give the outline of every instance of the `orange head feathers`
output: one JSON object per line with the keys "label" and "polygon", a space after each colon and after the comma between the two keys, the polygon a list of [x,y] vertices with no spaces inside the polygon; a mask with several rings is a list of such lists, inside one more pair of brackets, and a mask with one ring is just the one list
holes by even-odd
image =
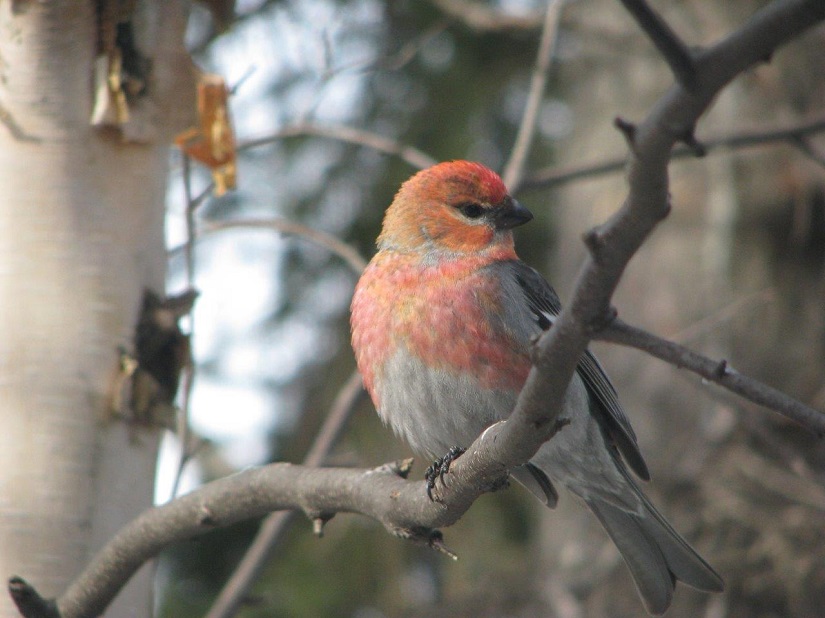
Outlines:
{"label": "orange head feathers", "polygon": [[510,196],[500,177],[494,172],[481,164],[467,161],[453,161],[438,164],[416,174],[402,185],[385,215],[382,231],[378,239],[378,249],[406,252],[429,251],[452,253],[470,253],[501,246],[512,247],[512,228],[531,220],[533,215]]}

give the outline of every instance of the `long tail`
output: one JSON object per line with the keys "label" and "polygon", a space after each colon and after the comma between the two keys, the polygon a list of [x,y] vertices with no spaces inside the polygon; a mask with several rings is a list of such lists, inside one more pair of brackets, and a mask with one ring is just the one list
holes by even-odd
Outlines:
{"label": "long tail", "polygon": [[670,525],[640,492],[646,512],[642,515],[628,512],[610,503],[594,498],[585,501],[602,524],[619,550],[629,569],[648,611],[655,616],[665,612],[670,605],[675,584],[679,580],[697,589],[710,592],[721,592],[724,586],[721,578],[714,570]]}

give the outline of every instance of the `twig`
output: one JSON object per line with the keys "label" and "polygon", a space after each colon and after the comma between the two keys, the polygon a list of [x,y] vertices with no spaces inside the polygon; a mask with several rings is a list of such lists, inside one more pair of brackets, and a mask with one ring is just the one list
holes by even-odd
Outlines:
{"label": "twig", "polygon": [[398,71],[411,62],[428,43],[438,35],[447,29],[451,22],[450,18],[441,18],[415,38],[406,42],[396,51],[389,55],[382,54],[379,58],[375,59],[355,61],[349,64],[331,69],[325,73],[324,78],[328,79],[338,74],[349,71],[364,72],[379,70]]}
{"label": "twig", "polygon": [[17,576],[10,578],[8,585],[10,594],[21,615],[27,618],[60,618],[55,601],[44,599],[28,582]]}
{"label": "twig", "polygon": [[367,262],[354,248],[331,235],[298,223],[282,219],[247,219],[243,220],[215,221],[203,222],[199,237],[219,231],[230,229],[270,229],[281,233],[294,235],[308,240],[327,249],[342,258],[356,274],[360,274],[366,266]]}
{"label": "twig", "polygon": [[685,343],[706,334],[723,323],[735,317],[743,310],[752,305],[762,307],[772,304],[777,298],[775,288],[766,288],[738,298],[719,309],[672,334],[668,335],[668,338],[677,342]]}
{"label": "twig", "polygon": [[[191,399],[195,376],[195,366],[191,351],[191,343],[188,347],[188,359],[182,370],[181,406],[177,416],[176,431],[181,449],[170,493],[170,499],[174,498],[178,491],[185,467],[191,457],[190,446],[190,428],[189,424]],[[195,212],[198,207],[211,193],[212,184],[198,196],[194,198],[191,183],[191,161],[188,155],[183,154],[183,185],[186,204],[185,209],[186,237],[184,248],[187,289],[195,290]],[[194,313],[189,310],[189,321],[188,328],[190,340],[194,333]]]}
{"label": "twig", "polygon": [[[722,148],[735,149],[767,145],[779,142],[792,144],[798,147],[797,140],[825,131],[825,117],[818,118],[785,128],[778,128],[762,131],[746,131],[734,133],[728,136],[704,141],[703,144],[708,152]],[[582,179],[595,177],[622,171],[628,166],[626,156],[591,164],[562,169],[555,167],[549,167],[537,170],[525,177],[520,186],[522,192],[530,190],[551,188]],[[693,150],[685,146],[677,146],[672,152],[672,159],[678,159],[695,156]]]}
{"label": "twig", "polygon": [[737,372],[725,361],[714,361],[674,342],[666,340],[617,319],[595,336],[599,339],[636,348],[678,367],[687,369],[699,375],[705,380],[719,385],[750,401],[777,412],[814,432],[821,437],[825,437],[825,414],[814,409],[771,387]]}
{"label": "twig", "polygon": [[789,141],[800,151],[813,161],[819,164],[820,166],[825,167],[825,153],[822,152],[814,147],[810,140],[801,135],[794,135]]}
{"label": "twig", "polygon": [[542,18],[539,12],[523,16],[517,16],[506,14],[490,8],[486,3],[464,0],[432,0],[430,1],[447,15],[462,22],[467,26],[479,32],[495,32],[509,30],[531,30],[536,29],[542,24]]}
{"label": "twig", "polygon": [[191,161],[188,155],[183,154],[183,184],[185,200],[186,203],[185,208],[186,242],[184,246],[186,280],[188,289],[194,289],[194,238],[195,232],[194,209],[194,202],[191,184]]}
{"label": "twig", "polygon": [[536,121],[545,89],[553,52],[557,38],[560,11],[564,4],[563,0],[549,0],[545,15],[543,28],[535,65],[533,71],[527,102],[513,149],[503,172],[503,179],[506,186],[513,192],[517,191],[522,175],[531,144],[535,134]]}
{"label": "twig", "polygon": [[693,56],[690,50],[657,12],[650,7],[645,0],[620,0],[625,7],[632,15],[662,55],[679,83],[688,90],[692,88],[695,71]]}
{"label": "twig", "polygon": [[271,135],[246,141],[239,145],[238,152],[254,148],[287,138],[310,135],[329,138],[348,143],[364,146],[381,152],[399,157],[417,169],[422,169],[434,165],[437,161],[416,148],[401,144],[396,141],[375,133],[342,125],[323,125],[307,121],[284,127]]}
{"label": "twig", "polygon": [[[254,583],[258,578],[268,558],[290,522],[294,519],[296,511],[278,511],[267,516],[252,543],[211,606],[205,618],[229,618],[235,614]],[[340,437],[346,424],[351,416],[364,392],[360,376],[356,370],[348,380],[337,396],[332,408],[303,461],[304,466],[318,466],[323,465],[328,455]]]}

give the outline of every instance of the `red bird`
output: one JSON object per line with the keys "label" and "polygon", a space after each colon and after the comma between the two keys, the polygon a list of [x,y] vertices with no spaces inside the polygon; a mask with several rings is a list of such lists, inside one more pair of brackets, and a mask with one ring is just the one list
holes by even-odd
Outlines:
{"label": "red bird", "polygon": [[[529,221],[533,215],[510,196],[498,174],[477,163],[456,160],[424,169],[403,184],[385,215],[377,252],[358,283],[351,307],[352,342],[359,369],[380,417],[415,449],[434,457],[470,445],[486,427],[510,415],[531,367],[530,342],[551,324],[562,308],[556,293],[539,273],[518,259],[514,249],[512,229]],[[594,356],[588,350],[582,358],[568,390],[562,416],[571,421],[524,466],[513,470],[511,475],[552,508],[558,499],[554,485],[561,485],[583,500],[603,525],[621,553],[650,614],[661,614],[669,607],[677,579],[700,590],[718,592],[724,588],[721,578],[683,539],[645,497],[627,468],[646,481],[650,477],[633,431],[619,403],[615,390]]]}

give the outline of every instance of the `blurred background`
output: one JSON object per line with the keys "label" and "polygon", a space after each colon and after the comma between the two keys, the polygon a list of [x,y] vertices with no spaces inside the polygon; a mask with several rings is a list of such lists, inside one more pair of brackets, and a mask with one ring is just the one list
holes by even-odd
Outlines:
{"label": "blurred background", "polygon": [[[416,148],[435,160],[468,158],[501,170],[510,153],[524,110],[546,4],[537,0],[460,1],[454,0],[242,0],[193,4],[187,42],[199,67],[238,85],[229,105],[239,143],[304,127],[238,154],[239,189],[206,200],[197,212],[198,222],[281,217],[330,233],[370,258],[384,210],[400,183],[417,170],[407,160],[368,147],[312,134],[311,127],[347,125]],[[633,260],[613,300],[622,319],[721,359],[819,409],[825,408],[824,354],[825,348],[825,137],[812,136],[753,147],[716,149],[703,159],[680,158],[670,166],[674,210]],[[779,417],[634,350],[593,345],[614,380],[653,474],[647,494],[726,580],[727,592],[713,597],[679,586],[669,617],[821,616],[825,605],[825,454],[821,442]],[[482,497],[459,523],[443,532],[458,562],[390,536],[381,526],[363,517],[340,515],[330,522],[323,539],[314,538],[309,521],[296,517],[239,615],[245,617],[543,616],[564,618],[645,615],[630,577],[597,521],[566,494],[552,513],[517,488]],[[300,461],[355,363],[349,344],[348,307],[357,275],[340,257],[299,237],[253,229],[213,232],[197,241],[195,283],[200,293],[191,324],[196,371],[190,406],[192,430],[203,442],[184,470],[179,492],[242,468],[272,461]],[[544,168],[563,170],[624,157],[627,148],[612,119],[640,120],[672,81],[668,68],[617,1],[578,0],[565,5],[523,187],[516,195],[537,217],[516,236],[518,253],[547,276],[566,300],[585,254],[580,235],[619,208],[627,190],[621,170],[568,182],[530,184],[531,173]],[[825,115],[825,31],[819,27],[728,87],[698,127],[702,141],[799,125]],[[158,568],[160,616],[203,616],[255,533],[259,522],[249,522],[175,547],[164,554]],[[765,2],[753,0],[683,0],[652,3],[690,45],[711,44],[742,23]],[[383,426],[364,397],[329,464],[369,467],[411,455]],[[169,293],[185,289],[186,206],[181,155],[175,152],[168,204]],[[157,500],[169,499],[179,447],[171,434],[164,450]],[[196,195],[210,184],[209,171],[193,167],[190,178]],[[493,19],[486,25],[472,20],[477,8]],[[412,476],[420,478],[429,462],[418,460]]]}

